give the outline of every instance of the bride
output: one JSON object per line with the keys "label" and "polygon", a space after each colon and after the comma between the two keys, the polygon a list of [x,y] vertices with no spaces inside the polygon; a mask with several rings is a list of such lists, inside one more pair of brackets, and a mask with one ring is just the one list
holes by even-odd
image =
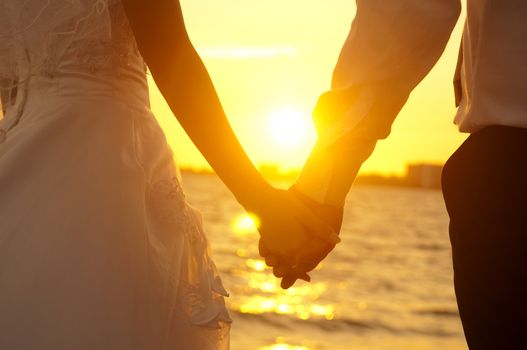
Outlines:
{"label": "bride", "polygon": [[0,127],[0,349],[188,349],[192,350],[227,349],[230,319],[224,301],[227,294],[209,254],[200,214],[186,202],[166,139],[150,110],[146,74],[147,67],[178,120],[221,179],[246,209],[257,214],[261,220],[261,249],[268,255],[287,257],[314,239],[308,232],[329,232],[304,203],[290,192],[276,190],[266,183],[251,163],[233,134],[208,74],[187,36],[179,3],[175,0],[0,0],[0,80],[3,114]]}

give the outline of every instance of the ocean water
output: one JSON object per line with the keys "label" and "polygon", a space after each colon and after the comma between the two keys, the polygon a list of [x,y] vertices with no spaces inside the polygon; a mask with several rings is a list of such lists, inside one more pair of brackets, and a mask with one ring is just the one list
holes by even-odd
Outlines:
{"label": "ocean water", "polygon": [[280,290],[279,283],[258,256],[257,243],[258,235],[247,220],[242,209],[218,179],[210,175],[183,174],[183,184],[189,201],[203,213],[214,259],[230,296],[227,301],[234,321],[231,336],[231,350],[339,350],[343,349],[372,350],[456,350],[467,349],[463,336],[453,290],[451,256],[448,235],[448,219],[440,191],[364,186],[354,188],[346,203],[345,218],[341,234],[342,240],[330,257],[313,272],[311,283],[300,282],[288,291]]}

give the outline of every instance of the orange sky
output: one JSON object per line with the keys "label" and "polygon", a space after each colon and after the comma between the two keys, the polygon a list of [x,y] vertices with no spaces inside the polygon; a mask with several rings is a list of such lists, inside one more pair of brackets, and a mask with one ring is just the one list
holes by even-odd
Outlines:
{"label": "orange sky", "polygon": [[[285,169],[301,167],[316,137],[310,118],[310,112],[319,94],[328,89],[333,68],[355,12],[355,0],[199,0],[181,0],[191,38],[210,72],[233,128],[252,159],[256,164],[275,163]],[[407,162],[444,162],[466,136],[458,133],[452,121],[455,112],[451,83],[456,61],[461,32],[461,20],[444,55],[434,70],[414,92],[409,102],[398,118],[389,139],[380,143],[371,159],[363,167],[364,172],[402,173]],[[152,83],[152,107],[165,130],[180,166],[206,167],[206,163],[179,126]],[[290,140],[284,140],[283,133],[295,133]]]}

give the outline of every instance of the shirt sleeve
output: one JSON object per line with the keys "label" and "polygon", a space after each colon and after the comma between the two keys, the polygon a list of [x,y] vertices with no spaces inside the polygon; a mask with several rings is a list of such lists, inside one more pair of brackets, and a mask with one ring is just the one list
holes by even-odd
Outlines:
{"label": "shirt sleeve", "polygon": [[314,112],[319,138],[295,185],[301,191],[319,202],[342,206],[346,195],[363,161],[371,154],[377,140],[386,138],[391,130],[391,125],[412,91],[434,66],[443,52],[458,19],[461,8],[460,0],[357,0],[357,12],[334,72],[331,90],[323,94]]}
{"label": "shirt sleeve", "polygon": [[[393,121],[411,92],[431,70],[442,54],[458,19],[461,9],[461,0],[357,0],[357,11],[348,36],[341,51],[333,76],[331,92],[346,89],[361,89],[359,99],[351,102],[349,108],[335,127],[334,137],[338,139],[359,124],[376,105],[397,97],[398,101],[392,101],[399,108],[391,108],[389,115],[380,116],[376,115],[371,116],[374,132],[371,136],[379,139],[388,136]],[[362,123],[366,128],[368,123]]]}

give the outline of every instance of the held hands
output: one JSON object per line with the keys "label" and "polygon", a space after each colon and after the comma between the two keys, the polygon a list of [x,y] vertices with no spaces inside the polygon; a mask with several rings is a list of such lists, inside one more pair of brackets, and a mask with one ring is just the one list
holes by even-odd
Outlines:
{"label": "held hands", "polygon": [[340,229],[342,221],[342,210],[317,203],[293,188],[288,191],[277,191],[264,212],[256,213],[260,218],[262,224],[260,228],[261,238],[259,246],[261,256],[265,258],[266,264],[272,267],[275,276],[282,279],[281,287],[285,289],[291,287],[299,278],[310,282],[310,278],[307,273],[314,269],[334,248],[339,241],[337,233]]}
{"label": "held hands", "polygon": [[[281,286],[285,289],[293,286],[297,279],[311,280],[307,273],[313,270],[334,248],[339,241],[337,234],[340,230],[342,222],[342,209],[318,203],[305,195],[293,186],[287,193],[287,204],[283,209],[290,218],[297,220],[295,227],[301,231],[289,231],[276,227],[277,231],[272,231],[264,226],[260,227],[261,238],[259,246],[260,254],[265,260],[267,265],[273,267],[273,272],[275,276],[282,279]],[[349,89],[343,96],[326,93],[321,96],[313,114],[316,127],[320,138],[325,138],[328,132],[347,108],[349,100],[357,99],[358,91]],[[289,245],[286,250],[283,241],[284,237],[298,237],[296,244]],[[281,235],[276,236],[279,231]]]}
{"label": "held hands", "polygon": [[[255,213],[259,215],[262,224],[259,229],[261,236],[259,247],[260,255],[264,257],[267,265],[273,267],[273,272],[275,276],[282,279],[281,286],[286,289],[292,286],[299,279],[310,281],[308,273],[314,269],[334,248],[339,241],[337,234],[341,229],[343,209],[318,203],[302,193],[293,186],[289,191],[282,191],[270,201],[267,211]],[[358,91],[350,90],[336,96],[332,93],[323,94],[319,100],[314,112],[314,119],[320,138],[326,138],[326,134],[334,125],[349,105],[349,100],[357,99]]]}
{"label": "held hands", "polygon": [[[259,230],[261,235],[259,247],[261,256],[265,258],[266,264],[272,267],[275,277],[282,278],[281,287],[286,289],[292,286],[299,279],[310,280],[308,273],[314,269],[334,248],[339,241],[337,234],[340,230],[342,222],[343,208],[319,203],[305,195],[293,186],[288,192],[282,191],[273,200],[269,201],[269,208],[260,214],[262,225]],[[360,91],[357,87],[343,90],[327,92],[321,96],[313,113],[314,120],[319,136],[319,140],[332,140],[333,136],[339,132],[344,121],[342,117],[352,104],[359,98]],[[319,172],[320,168],[317,162],[314,167],[307,167],[307,175]],[[311,183],[316,177],[310,177]]]}

